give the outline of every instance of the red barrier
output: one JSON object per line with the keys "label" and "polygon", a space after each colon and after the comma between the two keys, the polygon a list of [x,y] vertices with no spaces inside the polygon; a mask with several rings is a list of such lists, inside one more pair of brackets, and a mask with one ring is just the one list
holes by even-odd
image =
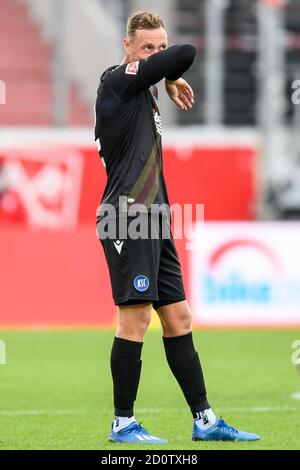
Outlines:
{"label": "red barrier", "polygon": [[[109,278],[102,248],[95,235],[95,212],[106,182],[105,172],[94,148],[75,148],[58,146],[40,150],[3,150],[0,155],[0,165],[5,171],[0,173],[9,175],[6,182],[15,182],[8,185],[6,195],[10,197],[0,209],[0,327],[35,326],[107,326],[113,324],[116,310],[112,302]],[[184,152],[174,148],[165,148],[164,169],[171,203],[205,203],[205,219],[232,220],[252,219],[255,199],[255,149],[245,147],[225,148],[202,148],[196,146]],[[181,261],[187,294],[190,290],[186,280],[188,269],[184,241],[176,241]],[[29,228],[27,224],[34,226],[50,227],[53,229]]]}
{"label": "red barrier", "polygon": [[205,220],[247,220],[255,218],[256,179],[255,170],[257,154],[254,148],[231,146],[233,147],[216,148],[196,146],[187,150],[189,157],[185,158],[184,152],[173,148],[166,148],[164,152],[164,171],[169,193],[170,203],[180,203],[205,204]]}
{"label": "red barrier", "polygon": [[[185,151],[170,147],[164,148],[164,172],[171,204],[180,203],[205,204],[205,219],[210,220],[247,220],[255,218],[256,183],[255,179],[256,149],[249,147],[235,146],[223,148],[216,148],[196,146]],[[87,149],[83,151],[85,159],[79,220],[86,222],[94,219],[95,209],[104,189],[106,182],[105,171],[94,149]]]}
{"label": "red barrier", "polygon": [[102,247],[96,237],[95,226],[90,224],[69,232],[57,232],[33,230],[23,227],[16,228],[11,226],[1,227],[0,234],[0,257],[1,261],[0,280],[0,327],[35,325],[33,326],[94,325],[111,325],[114,317],[115,310],[110,293],[108,272],[105,262]]}

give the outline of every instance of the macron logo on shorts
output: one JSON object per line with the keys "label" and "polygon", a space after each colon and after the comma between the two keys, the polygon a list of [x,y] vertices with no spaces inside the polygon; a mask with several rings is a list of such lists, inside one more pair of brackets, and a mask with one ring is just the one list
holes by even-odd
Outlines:
{"label": "macron logo on shorts", "polygon": [[118,253],[121,254],[121,252],[124,241],[120,242],[122,241],[118,240],[115,242],[113,242],[114,245]]}
{"label": "macron logo on shorts", "polygon": [[134,285],[135,289],[139,291],[139,292],[143,292],[147,290],[149,287],[149,279],[144,275],[138,275],[134,280]]}
{"label": "macron logo on shorts", "polygon": [[125,74],[136,75],[137,75],[138,70],[139,66],[139,62],[138,61],[136,62],[132,62],[128,64],[125,70]]}

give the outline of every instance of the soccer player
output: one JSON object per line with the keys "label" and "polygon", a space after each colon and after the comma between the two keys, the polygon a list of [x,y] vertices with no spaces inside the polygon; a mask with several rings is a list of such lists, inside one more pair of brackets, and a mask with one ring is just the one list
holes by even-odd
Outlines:
{"label": "soccer player", "polygon": [[[155,205],[169,206],[165,183],[162,170],[161,123],[155,84],[164,78],[166,91],[172,101],[180,108],[185,111],[191,108],[194,102],[193,90],[181,76],[192,65],[196,51],[192,45],[175,45],[169,48],[166,28],[159,16],[148,12],[136,12],[128,20],[126,37],[124,41],[125,57],[122,64],[110,67],[101,76],[95,108],[96,119],[95,130],[95,140],[107,173],[108,181],[98,210],[97,224],[98,234],[103,247],[110,274],[114,300],[118,308],[118,325],[111,353],[111,370],[113,382],[115,415],[109,438],[112,442],[151,443],[166,443],[165,439],[155,437],[135,422],[134,403],[137,393],[141,369],[141,353],[145,334],[151,319],[152,306],[158,313],[162,326],[163,340],[167,361],[185,397],[194,418],[192,440],[257,440],[260,436],[237,430],[216,417],[207,400],[204,380],[199,357],[194,347],[191,329],[192,316],[185,295],[180,266],[172,235],[165,238],[161,235],[165,214],[159,220],[158,237],[139,238],[120,235],[120,225],[129,227],[126,215],[134,205],[146,207],[146,219]],[[105,237],[102,223],[105,219],[108,225],[114,218],[118,220],[117,231],[111,236]],[[108,217],[109,207],[113,207],[116,212]]]}

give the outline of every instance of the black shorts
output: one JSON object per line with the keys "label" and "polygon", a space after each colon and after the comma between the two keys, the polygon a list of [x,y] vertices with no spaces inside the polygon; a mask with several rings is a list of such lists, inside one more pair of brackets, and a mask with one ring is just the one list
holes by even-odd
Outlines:
{"label": "black shorts", "polygon": [[138,303],[149,302],[153,302],[153,308],[157,310],[161,306],[185,300],[185,295],[180,264],[172,235],[170,232],[170,237],[165,239],[161,238],[163,237],[142,239],[143,238],[132,239],[128,237],[124,238],[112,238],[100,239],[105,255],[109,270],[113,296],[116,305],[126,305]]}

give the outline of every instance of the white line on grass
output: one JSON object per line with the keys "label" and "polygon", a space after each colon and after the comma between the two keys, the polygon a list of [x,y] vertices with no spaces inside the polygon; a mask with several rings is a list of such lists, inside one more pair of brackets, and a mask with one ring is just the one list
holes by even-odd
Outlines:
{"label": "white line on grass", "polygon": [[[229,412],[248,413],[257,413],[272,412],[297,411],[299,408],[291,407],[281,407],[276,407],[234,407],[226,408],[228,407],[221,408],[217,408],[214,410],[218,413],[222,412],[222,413],[226,412],[231,413]],[[188,408],[169,408],[137,408],[135,412],[142,413],[168,413],[172,412],[176,413],[180,413],[189,412]],[[300,400],[300,393],[298,398]]]}
{"label": "white line on grass", "polygon": [[78,414],[82,412],[78,410],[59,409],[55,410],[48,410],[44,409],[34,410],[36,409],[27,410],[21,409],[23,410],[0,410],[0,416],[28,416],[45,415],[49,415],[53,416],[58,415],[63,415]]}
{"label": "white line on grass", "polygon": [[[34,416],[47,415],[51,416],[80,414],[84,412],[83,410],[59,409],[55,410],[39,409],[22,409],[18,410],[0,410],[0,416]],[[216,408],[215,410],[218,414],[223,413],[257,413],[280,412],[288,412],[297,411],[299,408],[291,407],[281,407],[232,407]],[[150,414],[177,413],[189,413],[188,408],[169,408],[136,408],[135,412],[138,413]],[[300,400],[300,391],[292,395],[294,399]],[[102,414],[112,414],[111,410],[107,409],[102,411]]]}

